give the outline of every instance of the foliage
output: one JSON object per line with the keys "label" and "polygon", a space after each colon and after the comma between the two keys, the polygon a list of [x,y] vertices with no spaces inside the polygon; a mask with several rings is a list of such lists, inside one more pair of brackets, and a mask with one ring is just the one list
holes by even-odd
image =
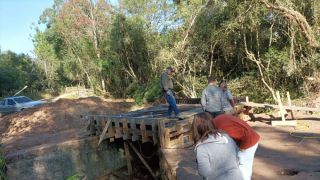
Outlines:
{"label": "foliage", "polygon": [[67,178],[67,180],[79,180],[83,179],[83,175],[82,175],[78,173],[75,174]]}
{"label": "foliage", "polygon": [[145,103],[153,102],[158,99],[161,98],[162,94],[162,91],[160,85],[160,79],[156,79],[146,84],[131,83],[129,87],[128,86],[127,92],[128,96],[134,98],[136,103],[139,105],[141,105]]}
{"label": "foliage", "polygon": [[6,172],[6,165],[5,158],[3,154],[1,148],[0,151],[0,180],[5,180],[7,179]]}
{"label": "foliage", "polygon": [[[38,29],[34,39],[38,66],[44,73],[46,86],[53,89],[64,86],[78,84],[88,86],[103,94],[109,94],[114,97],[134,97],[140,103],[149,101],[157,97],[159,85],[158,78],[165,67],[170,65],[176,67],[177,71],[175,78],[175,90],[179,96],[198,97],[206,84],[206,77],[211,76],[228,79],[235,95],[248,95],[259,102],[266,101],[273,101],[275,90],[290,91],[295,98],[318,90],[318,84],[307,81],[311,77],[317,79],[320,66],[320,42],[319,35],[320,17],[319,4],[315,1],[279,0],[275,1],[261,0],[248,1],[244,0],[232,0],[228,1],[208,0],[169,1],[165,0],[149,1],[144,0],[134,1],[123,0],[119,1],[119,6],[115,6],[105,1],[68,0],[64,1],[56,1],[54,6],[45,10],[39,22],[46,25],[46,29],[42,31]],[[13,73],[10,77],[20,76]],[[5,82],[11,79],[0,79]],[[250,88],[258,90],[253,92]]]}
{"label": "foliage", "polygon": [[19,54],[19,55],[9,51],[5,52],[1,52],[0,55],[0,97],[7,92],[13,92],[19,90],[25,86],[30,87],[25,91],[34,90],[41,90],[45,88],[42,83],[44,79],[42,71],[36,65],[34,61],[28,56],[24,54]]}

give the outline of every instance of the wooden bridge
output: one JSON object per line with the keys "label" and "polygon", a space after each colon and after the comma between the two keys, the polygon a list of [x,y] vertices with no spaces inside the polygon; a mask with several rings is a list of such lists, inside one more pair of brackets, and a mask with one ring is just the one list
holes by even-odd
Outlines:
{"label": "wooden bridge", "polygon": [[[80,116],[88,123],[87,129],[91,135],[98,136],[99,138],[99,144],[104,140],[111,142],[115,141],[117,139],[123,140],[124,148],[127,161],[128,175],[129,177],[125,178],[133,179],[132,155],[130,155],[129,146],[134,151],[154,179],[158,179],[159,175],[163,179],[169,178],[166,172],[170,171],[165,159],[163,150],[184,147],[192,144],[190,130],[194,114],[196,114],[202,111],[200,104],[180,104],[178,107],[184,120],[173,119],[166,116],[168,107],[167,105],[160,105],[141,110],[115,115],[84,115]],[[135,141],[139,141],[143,143],[151,142],[161,148],[159,152],[160,160],[160,170],[162,173],[158,174],[154,173],[152,169],[143,157],[132,143],[130,143]],[[184,103],[188,103],[185,100]]]}
{"label": "wooden bridge", "polygon": [[[123,140],[125,153],[127,161],[129,179],[133,179],[132,171],[131,156],[128,148],[131,147],[132,149],[154,178],[157,179],[160,175],[155,174],[139,152],[131,142],[138,141],[143,143],[150,142],[160,147],[159,155],[160,161],[161,179],[176,179],[176,172],[175,170],[179,165],[175,162],[180,161],[186,157],[187,155],[190,163],[188,167],[190,171],[187,173],[181,173],[187,178],[198,179],[195,162],[194,154],[192,149],[184,148],[193,144],[190,130],[193,118],[193,115],[203,111],[200,105],[200,99],[178,99],[177,102],[182,104],[177,105],[181,111],[181,116],[185,119],[181,120],[168,118],[166,115],[168,105],[160,105],[141,110],[114,115],[89,115],[91,114],[82,115],[82,117],[88,124],[87,128],[91,135],[98,136],[99,138],[99,144],[104,140],[111,142],[115,141],[115,139],[119,139]],[[256,107],[280,109],[282,108],[290,110],[320,111],[320,109],[314,108],[287,106],[267,104],[263,104],[241,101],[236,107],[237,111],[240,115],[245,114],[250,114],[249,110]],[[174,157],[180,160],[174,160]]]}
{"label": "wooden bridge", "polygon": [[167,105],[160,105],[145,109],[121,114],[115,115],[82,115],[82,119],[86,120],[88,124],[87,128],[91,135],[100,136],[99,145],[103,140],[107,139],[111,142],[120,138],[123,140],[140,141],[143,143],[148,142],[152,142],[155,144],[159,144],[163,147],[173,147],[183,143],[183,140],[187,141],[190,136],[189,131],[192,121],[193,115],[202,111],[200,105],[192,104],[178,105],[184,120],[180,120],[166,117]]}

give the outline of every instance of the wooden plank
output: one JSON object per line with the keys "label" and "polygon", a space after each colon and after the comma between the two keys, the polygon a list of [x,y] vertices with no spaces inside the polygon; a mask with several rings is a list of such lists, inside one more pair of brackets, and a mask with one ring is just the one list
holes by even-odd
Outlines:
{"label": "wooden plank", "polygon": [[203,110],[202,108],[195,108],[188,111],[185,111],[180,113],[181,117],[185,118],[189,118],[189,117],[199,113],[204,111]]}
{"label": "wooden plank", "polygon": [[132,137],[132,141],[136,141],[139,140],[139,136],[137,132],[138,131],[136,127],[136,123],[135,120],[130,119],[131,124],[129,125],[131,125],[130,129],[131,127]]}
{"label": "wooden plank", "polygon": [[183,135],[183,130],[184,132],[183,126],[179,125],[177,125],[177,133],[179,133],[178,140],[177,138],[177,143],[179,146],[183,146],[184,142]]}
{"label": "wooden plank", "polygon": [[[270,108],[279,109],[279,106],[278,105],[262,103],[246,102],[242,102],[238,103],[241,104],[245,106],[254,107]],[[295,106],[283,106],[283,108],[287,110],[300,111],[307,111],[320,112],[320,108],[303,107]]]}
{"label": "wooden plank", "polygon": [[152,125],[152,139],[154,144],[157,144],[158,143],[157,128],[157,123],[155,120]]}
{"label": "wooden plank", "polygon": [[131,142],[128,141],[128,143],[130,146],[134,151],[141,161],[145,166],[154,179],[157,179],[156,175],[155,175],[150,167],[138,151],[131,143]]}
{"label": "wooden plank", "polygon": [[124,137],[123,136],[123,132],[122,134],[123,130],[122,132],[122,127],[120,127],[120,119],[119,119],[115,121],[115,127],[114,125],[115,129],[115,137],[116,139]]}
{"label": "wooden plank", "polygon": [[125,154],[127,162],[128,174],[128,178],[129,180],[133,180],[133,170],[131,162],[132,159],[130,153],[129,149],[128,144],[125,140],[124,143]]}
{"label": "wooden plank", "polygon": [[[288,106],[291,107],[292,105],[290,95],[290,94],[287,90],[287,94]],[[291,118],[294,119],[295,119],[294,114],[292,110],[290,110]]]}
{"label": "wooden plank", "polygon": [[140,129],[142,141],[142,143],[148,142],[149,140],[149,139],[146,133],[146,127],[144,121],[145,120],[141,120],[140,125]]}
{"label": "wooden plank", "polygon": [[106,133],[108,129],[111,122],[111,120],[108,120],[106,125],[105,126],[101,135],[100,136],[99,142],[98,143],[98,147],[104,139],[106,135]]}
{"label": "wooden plank", "polygon": [[[108,129],[107,133],[106,138],[114,138],[115,134],[115,130],[113,126],[111,125],[113,121],[111,119],[110,121],[110,127]],[[115,139],[110,139],[110,142],[113,142],[114,140]]]}
{"label": "wooden plank", "polygon": [[123,140],[127,140],[127,139],[131,138],[130,135],[128,127],[128,121],[129,120],[125,119],[123,121],[122,119],[123,129]]}
{"label": "wooden plank", "polygon": [[272,121],[271,124],[273,126],[296,126],[297,124],[296,120],[288,120],[290,121],[287,120],[285,121]]}
{"label": "wooden plank", "polygon": [[276,95],[278,100],[280,113],[282,121],[284,122],[285,121],[285,117],[284,113],[285,109],[283,107],[282,102],[279,91],[276,91]]}

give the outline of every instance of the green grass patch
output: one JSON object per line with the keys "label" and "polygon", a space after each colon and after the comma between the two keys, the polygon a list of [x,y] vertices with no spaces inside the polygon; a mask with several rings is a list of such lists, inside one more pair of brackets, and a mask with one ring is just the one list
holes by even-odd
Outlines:
{"label": "green grass patch", "polygon": [[0,180],[7,180],[6,171],[6,162],[4,156],[4,155],[1,149],[0,150]]}

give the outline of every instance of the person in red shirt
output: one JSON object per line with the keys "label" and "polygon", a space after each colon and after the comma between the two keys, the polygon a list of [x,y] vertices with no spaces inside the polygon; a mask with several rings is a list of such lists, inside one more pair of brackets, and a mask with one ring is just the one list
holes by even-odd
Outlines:
{"label": "person in red shirt", "polygon": [[236,142],[240,149],[238,153],[239,163],[239,167],[242,172],[244,180],[250,180],[252,175],[252,171],[254,156],[258,146],[258,144],[260,137],[251,127],[251,126],[244,121],[237,117],[231,115],[221,114],[214,118],[212,122],[216,128],[222,130],[228,134]]}

